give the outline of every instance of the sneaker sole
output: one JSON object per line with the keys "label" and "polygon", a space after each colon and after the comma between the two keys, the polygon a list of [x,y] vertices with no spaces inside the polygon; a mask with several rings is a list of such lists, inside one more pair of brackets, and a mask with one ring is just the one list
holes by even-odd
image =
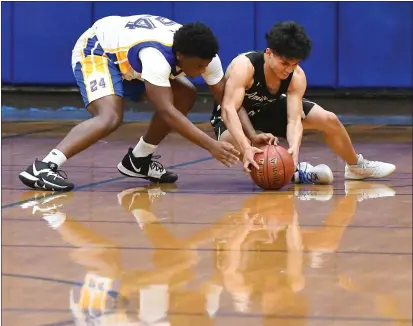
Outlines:
{"label": "sneaker sole", "polygon": [[345,180],[358,180],[375,179],[380,179],[385,178],[392,174],[396,171],[396,168],[390,172],[386,174],[379,177],[370,176],[366,177],[361,177],[363,176],[358,177],[357,175],[351,176],[346,175],[344,176]]}

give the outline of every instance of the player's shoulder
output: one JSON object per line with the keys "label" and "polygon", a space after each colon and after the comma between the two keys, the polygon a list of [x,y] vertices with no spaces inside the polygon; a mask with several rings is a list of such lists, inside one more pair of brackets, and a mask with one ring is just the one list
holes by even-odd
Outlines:
{"label": "player's shoulder", "polygon": [[227,69],[228,77],[231,73],[235,73],[238,75],[240,74],[244,76],[252,77],[254,74],[254,67],[251,61],[246,55],[248,53],[242,53],[238,55],[231,61],[231,62]]}
{"label": "player's shoulder", "polygon": [[298,91],[299,90],[305,89],[307,86],[306,76],[304,71],[302,67],[299,66],[298,65],[294,71],[288,90],[290,92],[296,90]]}
{"label": "player's shoulder", "polygon": [[291,82],[297,84],[298,82],[298,84],[302,83],[306,83],[306,76],[305,72],[303,68],[299,66],[298,65],[294,71]]}
{"label": "player's shoulder", "polygon": [[297,65],[296,69],[294,71],[294,76],[297,76],[299,78],[305,77],[305,72],[303,68],[299,65]]}

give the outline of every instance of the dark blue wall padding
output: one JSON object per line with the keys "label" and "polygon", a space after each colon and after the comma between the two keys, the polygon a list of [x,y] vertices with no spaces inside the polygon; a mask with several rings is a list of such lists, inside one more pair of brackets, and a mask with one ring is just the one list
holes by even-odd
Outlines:
{"label": "dark blue wall padding", "polygon": [[[174,2],[174,19],[181,24],[196,21],[200,21],[210,26],[212,30],[217,37],[220,45],[220,49],[219,56],[225,69],[236,54],[253,49],[254,45],[254,6],[253,2],[183,2]],[[202,78],[195,78],[194,83],[204,83]]]}
{"label": "dark blue wall padding", "polygon": [[[155,2],[148,1],[98,2],[12,2],[2,2],[2,82],[6,84],[76,85],[71,68],[71,58],[73,46],[81,34],[100,18],[111,15],[155,14],[169,18],[181,24],[199,20],[210,26],[220,42],[220,55],[224,69],[237,54],[251,50],[262,50],[266,49],[265,34],[278,20],[295,20],[305,27],[313,43],[313,49],[309,59],[301,64],[306,74],[308,87],[358,88],[369,87],[413,87],[413,2],[305,2],[292,1],[284,2],[220,2],[188,1],[176,2],[169,1]],[[197,78],[192,80],[196,84],[204,84],[203,78]]]}
{"label": "dark blue wall padding", "polygon": [[95,21],[103,17],[115,15],[124,16],[147,14],[157,15],[172,19],[173,6],[173,2],[168,1],[164,2],[138,1],[110,2],[105,2],[93,2],[92,12],[94,21]]}
{"label": "dark blue wall padding", "polygon": [[85,30],[91,26],[91,2],[14,2],[13,19],[14,40],[13,44],[14,68],[14,83],[29,84],[71,84],[75,82],[71,67],[71,60],[72,50],[78,38]]}
{"label": "dark blue wall padding", "polygon": [[413,2],[339,2],[339,32],[338,36],[339,46],[338,62],[339,74],[339,87],[412,87],[412,63],[413,59],[412,46],[412,24]]}
{"label": "dark blue wall padding", "polygon": [[1,55],[2,59],[1,66],[1,76],[2,82],[10,83],[12,79],[12,33],[11,29],[12,21],[11,16],[13,3],[9,2],[1,2],[1,48],[2,46]]}
{"label": "dark blue wall padding", "polygon": [[336,15],[336,2],[292,2],[256,2],[256,36],[257,47],[261,49],[266,49],[265,33],[277,22],[280,21],[291,20],[296,21],[303,25],[312,41],[313,45],[313,49],[310,57],[304,62],[301,65],[306,74],[308,84],[312,86],[334,86],[337,78],[336,73]]}

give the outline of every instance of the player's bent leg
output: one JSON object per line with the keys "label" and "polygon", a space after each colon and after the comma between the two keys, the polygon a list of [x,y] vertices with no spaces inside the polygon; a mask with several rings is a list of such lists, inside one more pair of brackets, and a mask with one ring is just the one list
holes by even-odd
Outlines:
{"label": "player's bent leg", "polygon": [[[223,121],[220,121],[214,125],[214,130],[217,140],[227,142],[231,144],[240,152],[239,159],[242,161],[243,158],[242,151],[238,144],[230,133],[229,130],[227,130]],[[257,133],[261,133],[258,130]]]}
{"label": "player's bent leg", "polygon": [[[162,140],[170,133],[171,129],[169,125],[163,120],[157,112],[154,113],[147,131],[137,144],[134,149],[129,148],[128,152],[117,166],[120,173],[126,176],[146,179],[156,183],[172,183],[179,179],[177,175],[166,170],[162,164],[154,159],[159,159],[161,156],[153,156],[153,154]],[[196,98],[196,88],[186,77],[179,77],[171,81],[171,86],[174,98],[174,106],[185,115],[191,110]]]}
{"label": "player's bent leg", "polygon": [[67,135],[43,161],[36,159],[35,162],[19,175],[20,180],[27,186],[33,188],[37,188],[55,191],[69,191],[73,189],[74,185],[66,179],[66,174],[58,170],[58,164],[52,161],[54,153],[63,154],[67,159],[86,149],[118,128],[122,121],[123,117],[123,99],[115,95],[111,95],[95,101],[89,105],[89,111],[94,117],[83,122],[71,129]]}
{"label": "player's bent leg", "polygon": [[82,122],[71,129],[67,136],[55,147],[62,152],[68,159],[78,153],[83,151],[98,141],[115,131],[121,124],[123,120],[123,98],[116,95],[108,95],[89,104],[88,111],[92,114],[92,118]]}
{"label": "player's bent leg", "polygon": [[[123,117],[123,91],[121,82],[122,80],[120,73],[106,58],[98,56],[92,57],[88,56],[74,66],[74,73],[83,98],[85,105],[94,117],[83,122],[71,129],[67,136],[42,160],[37,159],[24,171],[20,173],[19,178],[25,186],[53,191],[69,191],[73,189],[74,184],[68,181],[65,173],[57,168],[69,158],[82,151],[106,136],[118,128],[122,121]],[[91,65],[95,69],[89,69]]]}
{"label": "player's bent leg", "polygon": [[396,168],[393,164],[375,161],[365,160],[361,154],[356,154],[349,136],[345,128],[334,113],[325,110],[318,105],[316,103],[303,121],[303,125],[304,129],[320,130],[323,133],[325,141],[330,148],[346,162],[345,171],[345,179],[354,179],[358,180],[370,178],[379,179],[387,176],[393,173]]}
{"label": "player's bent leg", "polygon": [[311,129],[321,131],[328,146],[348,164],[356,164],[358,159],[348,134],[346,130],[339,120],[337,116],[333,113],[325,110],[315,103],[312,108],[306,116],[303,122],[304,129]]}
{"label": "player's bent leg", "polygon": [[230,133],[229,130],[225,130],[216,138],[220,141],[230,142],[228,143],[230,143],[240,151],[239,145],[238,145],[233,137]]}

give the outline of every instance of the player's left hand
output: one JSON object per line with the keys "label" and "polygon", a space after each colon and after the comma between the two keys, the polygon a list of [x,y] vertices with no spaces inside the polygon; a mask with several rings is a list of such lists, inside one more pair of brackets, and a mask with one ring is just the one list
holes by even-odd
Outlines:
{"label": "player's left hand", "polygon": [[270,133],[261,133],[252,137],[251,140],[252,144],[257,146],[264,145],[269,145],[273,144],[277,145],[279,141],[277,140],[279,139]]}
{"label": "player's left hand", "polygon": [[255,155],[264,151],[256,147],[251,146],[243,150],[245,151],[244,152],[243,159],[244,172],[249,173],[251,173],[250,165],[251,165],[258,170],[259,170],[259,166],[255,160]]}
{"label": "player's left hand", "polygon": [[299,148],[297,147],[291,147],[288,149],[288,153],[292,156],[294,162],[294,166],[296,167],[298,166],[298,162]]}

